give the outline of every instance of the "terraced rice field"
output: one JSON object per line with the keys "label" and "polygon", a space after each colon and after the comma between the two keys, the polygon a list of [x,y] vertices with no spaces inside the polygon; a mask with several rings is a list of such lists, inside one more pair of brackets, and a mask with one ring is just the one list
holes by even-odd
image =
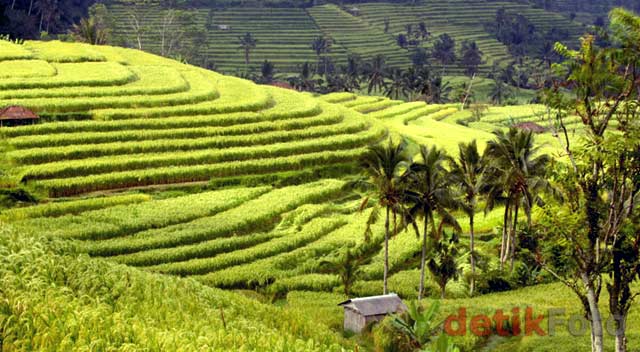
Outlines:
{"label": "terraced rice field", "polygon": [[377,120],[387,127],[392,134],[405,137],[410,141],[418,144],[431,145],[436,145],[445,149],[452,155],[456,155],[458,143],[476,138],[481,146],[488,140],[492,138],[491,131],[485,131],[443,121],[459,113],[459,109],[456,104],[428,105],[423,102],[408,102],[394,101],[387,98],[360,96],[348,93],[334,93],[322,97],[322,99],[363,112],[367,116]]}
{"label": "terraced rice field", "polygon": [[384,33],[382,27],[372,27],[365,21],[345,11],[336,5],[328,4],[307,9],[308,13],[312,16],[315,22],[325,35],[334,39],[336,43],[347,49],[351,53],[359,55],[363,59],[367,60],[377,55],[384,55],[388,64],[395,67],[406,67],[410,65],[409,54],[407,50],[399,47],[396,43],[395,39],[392,35]]}
{"label": "terraced rice field", "polygon": [[[351,164],[367,145],[380,139],[385,132],[381,125],[350,110],[291,91],[258,86],[250,82],[174,62],[133,50],[105,47],[76,46],[82,50],[71,50],[74,45],[55,42],[41,43],[32,42],[10,49],[35,63],[28,78],[0,78],[0,86],[13,88],[0,93],[0,106],[21,105],[32,109],[43,117],[43,123],[2,129],[2,135],[12,148],[8,155],[18,166],[13,172],[20,180],[46,192],[51,197],[71,196],[92,192],[168,184],[200,182],[240,182],[246,178],[272,178],[281,173],[311,173]],[[17,61],[4,59],[0,64],[9,65]],[[41,69],[50,66],[56,74]]]}
{"label": "terraced rice field", "polygon": [[[407,67],[411,64],[409,51],[398,46],[396,42],[397,35],[406,32],[405,25],[411,24],[415,30],[420,22],[424,21],[433,38],[445,32],[453,37],[459,47],[464,40],[475,40],[485,57],[480,71],[487,73],[494,63],[504,64],[513,60],[506,47],[485,30],[484,24],[493,21],[497,10],[501,8],[524,15],[539,29],[546,30],[555,27],[567,29],[572,38],[577,38],[586,30],[580,22],[573,22],[563,15],[539,9],[513,1],[473,1],[450,0],[442,2],[413,5],[402,5],[380,2],[356,4],[342,7],[331,4],[316,6],[305,9],[297,8],[244,7],[194,8],[184,10],[195,26],[206,32],[206,43],[199,48],[199,53],[206,56],[222,72],[235,73],[246,70],[243,51],[239,46],[238,37],[250,31],[257,41],[256,48],[252,50],[249,68],[257,71],[264,60],[272,61],[279,73],[298,73],[300,65],[305,62],[315,63],[318,59],[311,47],[312,39],[322,35],[333,42],[329,54],[338,65],[345,64],[347,54],[357,54],[366,60],[381,53],[392,67]],[[108,4],[117,25],[114,35],[122,39],[124,45],[135,47],[138,43],[130,23],[130,12],[138,11],[146,30],[142,35],[141,42],[144,50],[160,53],[160,31],[162,21],[167,12],[158,5],[151,4],[143,10],[135,10],[131,2],[116,2]],[[463,74],[463,68],[458,63],[449,68],[448,74]],[[389,18],[390,27],[388,33],[384,32],[384,18]],[[169,27],[175,29],[182,25],[179,20]],[[432,40],[425,45],[427,49],[432,45]],[[353,14],[352,8],[358,9],[358,13]]]}
{"label": "terraced rice field", "polygon": [[[503,1],[497,2],[447,0],[443,2],[431,3],[415,6],[398,6],[393,4],[379,3],[367,3],[358,5],[362,17],[374,27],[383,27],[385,18],[389,19],[389,32],[395,34],[406,33],[406,25],[411,24],[416,31],[419,23],[424,22],[433,37],[446,33],[454,38],[458,47],[466,40],[474,40],[484,55],[484,63],[480,68],[480,72],[489,72],[493,63],[504,64],[512,60],[507,47],[485,30],[484,24],[494,20],[497,10],[503,8],[508,11],[521,14],[531,21],[538,28],[546,31],[553,27],[568,29],[572,38],[578,38],[584,31],[584,27],[576,23],[569,23],[568,19],[558,14],[532,8],[527,5]],[[449,74],[462,74],[463,68],[459,65],[454,65],[449,70]],[[427,49],[431,46],[429,42]]]}
{"label": "terraced rice field", "polygon": [[[384,223],[374,223],[368,243],[363,232],[373,208],[361,209],[361,201],[349,183],[355,171],[354,164],[366,147],[389,135],[424,144],[441,146],[454,156],[459,142],[477,139],[482,147],[494,128],[505,128],[515,121],[537,121],[542,106],[491,107],[481,121],[462,126],[457,120],[469,117],[455,105],[428,105],[423,102],[406,102],[342,92],[318,97],[248,82],[134,50],[53,42],[18,45],[1,42],[0,66],[21,68],[0,78],[0,86],[11,87],[0,92],[0,105],[20,104],[35,110],[43,117],[36,125],[0,127],[1,140],[11,147],[6,156],[16,164],[8,171],[25,185],[41,191],[42,204],[9,209],[0,213],[0,248],[6,253],[3,271],[4,296],[0,318],[18,312],[25,318],[12,323],[17,329],[52,338],[3,340],[3,346],[29,346],[33,351],[49,346],[94,346],[97,337],[102,346],[122,346],[123,335],[133,345],[157,346],[158,350],[198,349],[328,351],[360,350],[360,339],[344,338],[337,303],[343,298],[341,278],[324,265],[346,248],[367,248],[366,259],[352,288],[352,295],[377,295],[382,291]],[[402,229],[389,243],[389,289],[410,300],[417,295],[420,243],[411,229]],[[504,208],[474,218],[478,251],[491,254],[499,248],[499,229]],[[448,302],[467,304],[468,288],[462,279],[447,285]],[[461,338],[455,341],[471,351],[484,340]],[[434,278],[427,274],[427,296],[439,296]],[[454,214],[463,227],[462,245],[468,244],[466,215]],[[255,298],[279,301],[276,305],[265,304]],[[52,317],[66,324],[50,324]],[[79,336],[69,343],[68,335]]]}
{"label": "terraced rice field", "polygon": [[[311,41],[322,34],[303,9],[251,8],[229,8],[212,10],[204,9],[189,10],[190,16],[197,26],[207,31],[207,44],[199,50],[201,55],[206,55],[219,71],[232,73],[247,69],[244,60],[244,52],[239,46],[238,37],[250,32],[257,41],[256,48],[251,51],[249,68],[258,69],[264,60],[268,60],[276,65],[277,69],[282,72],[297,72],[297,67],[305,62],[317,62],[317,56],[311,48]],[[152,33],[142,38],[143,49],[154,52],[160,52],[160,42]],[[145,9],[145,21],[152,23],[160,23],[166,12],[158,8]],[[116,4],[109,8],[117,18],[126,18],[130,7]],[[333,45],[331,54],[338,59],[346,59],[346,51],[338,45]],[[123,23],[118,25],[116,33],[130,40],[130,29]],[[180,27],[179,21],[174,27]]]}
{"label": "terraced rice field", "polygon": [[[370,210],[358,211],[359,202],[345,188],[346,182],[324,177],[338,169],[338,176],[344,176],[367,145],[381,140],[389,130],[393,134],[405,134],[417,142],[442,145],[450,150],[472,132],[483,138],[489,134],[439,121],[458,111],[454,106],[404,102],[340,92],[317,98],[287,90],[258,85],[133,50],[52,42],[9,46],[16,58],[0,62],[8,66],[19,60],[33,62],[20,81],[13,77],[0,78],[0,85],[15,85],[0,95],[0,105],[21,104],[43,115],[39,124],[1,128],[2,135],[11,148],[7,156],[17,164],[11,172],[24,183],[42,191],[52,199],[49,203],[5,212],[1,217],[22,233],[45,233],[55,238],[71,241],[83,253],[155,272],[192,277],[208,286],[239,289],[261,288],[278,295],[293,290],[331,291],[341,285],[338,277],[323,270],[320,262],[341,248],[363,244],[363,229]],[[419,249],[411,234],[403,234],[393,241],[392,271],[400,274],[411,262]],[[113,194],[120,191],[195,184],[210,185],[214,190],[165,198],[135,193]],[[381,252],[377,248],[370,264],[365,265],[367,288],[379,285]],[[282,177],[293,179],[297,185],[276,188],[268,184]],[[382,223],[373,230],[374,243],[382,243]],[[448,126],[448,138],[435,138],[433,131]],[[90,71],[96,65],[109,68],[108,74]],[[484,231],[491,231],[495,218],[489,216]],[[225,185],[262,184],[257,187],[224,187]],[[41,68],[50,66],[55,74]],[[75,196],[89,197],[55,200]]]}

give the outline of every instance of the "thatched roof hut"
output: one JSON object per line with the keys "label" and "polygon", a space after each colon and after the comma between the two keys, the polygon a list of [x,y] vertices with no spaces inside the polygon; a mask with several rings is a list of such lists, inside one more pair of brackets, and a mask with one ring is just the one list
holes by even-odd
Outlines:
{"label": "thatched roof hut", "polygon": [[0,126],[7,125],[22,124],[25,122],[35,122],[40,117],[32,111],[24,107],[20,106],[8,106],[0,110]]}

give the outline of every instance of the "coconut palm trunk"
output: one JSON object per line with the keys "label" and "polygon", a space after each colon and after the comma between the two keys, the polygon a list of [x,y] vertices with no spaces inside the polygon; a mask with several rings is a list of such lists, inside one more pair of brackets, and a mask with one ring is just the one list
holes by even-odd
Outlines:
{"label": "coconut palm trunk", "polygon": [[519,209],[519,205],[517,201],[516,201],[514,205],[515,209],[514,210],[514,214],[512,223],[513,223],[511,231],[511,245],[509,253],[510,257],[510,270],[513,271],[514,269],[515,254],[516,240],[516,235],[518,216]]}
{"label": "coconut palm trunk", "polygon": [[418,296],[418,300],[421,300],[424,296],[425,279],[426,267],[427,243],[427,237],[429,218],[428,216],[425,216],[423,230],[422,250],[421,255],[420,283]]}
{"label": "coconut palm trunk", "polygon": [[470,296],[473,296],[475,289],[475,277],[476,273],[475,252],[475,245],[474,222],[474,218],[475,208],[473,207],[469,215],[470,215],[469,223],[470,227],[470,263],[471,269],[470,292]]}
{"label": "coconut palm trunk", "polygon": [[384,261],[383,284],[383,294],[387,295],[388,289],[388,273],[389,269],[388,250],[389,233],[390,219],[390,207],[388,204],[386,207],[385,229],[384,250]]}
{"label": "coconut palm trunk", "polygon": [[504,270],[504,258],[506,250],[507,242],[507,237],[509,225],[509,215],[510,205],[508,199],[505,206],[503,218],[502,237],[501,241],[500,262],[500,270]]}

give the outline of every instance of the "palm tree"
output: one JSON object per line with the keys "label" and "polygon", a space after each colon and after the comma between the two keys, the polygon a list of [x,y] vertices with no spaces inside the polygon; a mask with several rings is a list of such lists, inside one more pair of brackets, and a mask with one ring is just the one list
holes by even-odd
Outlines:
{"label": "palm tree", "polygon": [[380,54],[374,57],[371,62],[367,65],[366,70],[366,74],[368,77],[368,88],[367,90],[369,94],[375,90],[381,91],[385,86],[385,74],[386,68],[385,57]]}
{"label": "palm tree", "polygon": [[[393,212],[394,225],[393,230],[393,236],[397,231],[397,214],[400,213],[399,209],[403,196],[403,180],[409,165],[409,158],[406,152],[406,142],[394,143],[390,137],[387,145],[377,145],[369,147],[368,151],[361,160],[361,164],[367,177],[365,184],[368,188],[372,190],[372,195],[364,199],[361,206],[361,210],[366,207],[371,198],[376,199],[377,206],[385,209],[384,270],[383,283],[383,294],[386,294],[388,290],[387,282],[389,265],[388,256],[388,241],[391,236],[390,225],[390,218]],[[376,207],[371,213],[365,232],[365,237],[368,238],[371,232],[370,226],[376,221],[379,207]]]}
{"label": "palm tree", "polygon": [[507,85],[500,79],[496,78],[493,88],[490,92],[489,97],[492,103],[497,105],[501,105],[505,99],[510,97],[511,93]]}
{"label": "palm tree", "polygon": [[[49,32],[52,24],[54,25],[60,20],[61,14],[61,8],[58,3],[58,0],[39,0],[34,4],[37,10],[40,17],[39,26],[39,32],[45,31]],[[45,26],[43,29],[43,24]]]}
{"label": "palm tree", "polygon": [[265,60],[262,64],[261,69],[261,73],[260,82],[265,84],[269,84],[272,83],[274,75],[275,75],[275,68],[274,64],[267,60]]}
{"label": "palm tree", "polygon": [[432,103],[438,104],[446,102],[450,93],[452,89],[450,86],[448,81],[444,82],[441,76],[435,76],[430,79],[428,89],[427,102]]}
{"label": "palm tree", "polygon": [[[312,41],[311,46],[312,50],[316,53],[318,60],[319,65],[321,61],[320,59],[322,55],[328,53],[330,50],[331,45],[331,41],[326,38],[322,36],[318,36]],[[327,60],[324,60],[325,70],[324,68],[325,75],[327,72]]]}
{"label": "palm tree", "polygon": [[[431,237],[434,241],[438,241],[444,225],[452,226],[459,232],[460,227],[456,219],[448,210],[455,206],[455,199],[444,164],[449,158],[443,151],[434,146],[430,148],[425,146],[420,146],[420,152],[421,162],[416,162],[411,165],[411,177],[405,200],[413,205],[409,211],[410,217],[414,219],[419,216],[423,218],[422,248],[421,255],[421,272],[418,299],[422,299],[424,292],[424,285],[427,253],[428,231],[428,225],[431,224]],[[440,219],[440,223],[437,229],[434,217],[437,213]],[[414,226],[417,235],[419,236],[419,230]]]}
{"label": "palm tree", "polygon": [[348,86],[353,90],[359,90],[360,88],[361,59],[359,55],[355,54],[350,54],[347,59],[347,64],[344,70]]}
{"label": "palm tree", "polygon": [[257,43],[257,40],[253,38],[252,34],[248,32],[243,36],[240,36],[239,39],[240,48],[244,50],[244,53],[245,65],[248,66],[250,61],[250,54],[251,50],[255,48]]}
{"label": "palm tree", "polygon": [[91,16],[92,17],[86,18],[81,20],[79,24],[74,24],[72,28],[72,32],[74,37],[78,40],[87,43],[95,45],[102,45],[106,44],[109,36],[109,31],[99,24],[95,17]]}
{"label": "palm tree", "polygon": [[466,41],[462,43],[461,54],[461,62],[465,69],[465,74],[470,77],[474,76],[477,73],[479,65],[482,64],[482,60],[483,52],[480,50],[475,41]]}
{"label": "palm tree", "polygon": [[341,74],[326,74],[327,90],[329,92],[348,92],[353,90],[349,83],[348,76]]}
{"label": "palm tree", "polygon": [[477,210],[478,196],[488,188],[484,174],[486,165],[478,150],[476,140],[466,143],[459,143],[459,157],[451,164],[451,175],[454,182],[462,191],[463,199],[460,205],[469,218],[470,232],[470,259],[471,271],[470,294],[473,297],[475,286],[475,276],[476,268],[474,243],[475,245],[474,217]]}
{"label": "palm tree", "polygon": [[365,260],[362,252],[357,248],[353,249],[347,249],[340,252],[333,260],[326,260],[320,263],[321,270],[332,273],[336,273],[340,278],[343,285],[343,291],[346,296],[349,296],[351,288],[360,274],[361,270],[360,266]]}
{"label": "palm tree", "polygon": [[442,70],[442,75],[445,76],[446,66],[455,62],[457,58],[455,51],[455,41],[452,37],[445,33],[438,37],[433,46],[433,57],[437,59],[443,66]]}
{"label": "palm tree", "polygon": [[500,200],[505,203],[505,209],[503,225],[503,234],[501,248],[501,269],[508,258],[511,258],[511,269],[513,269],[515,254],[515,237],[520,206],[526,213],[528,226],[531,226],[531,212],[534,204],[542,202],[538,194],[544,191],[553,191],[545,177],[545,167],[551,159],[547,154],[537,155],[539,147],[534,146],[534,137],[532,132],[512,128],[506,133],[500,130],[495,132],[496,138],[488,142],[485,155],[490,161],[487,172],[488,177],[492,180],[487,199],[487,209],[491,209],[496,202]]}
{"label": "palm tree", "polygon": [[318,82],[313,79],[313,69],[309,63],[305,62],[300,68],[300,74],[297,76],[289,77],[288,80],[291,85],[296,89],[302,91],[309,91],[313,92]]}
{"label": "palm tree", "polygon": [[407,96],[409,91],[408,87],[410,86],[407,81],[407,76],[402,70],[398,69],[394,69],[389,72],[388,77],[390,81],[385,91],[385,95],[390,98],[396,99],[396,100],[403,96]]}

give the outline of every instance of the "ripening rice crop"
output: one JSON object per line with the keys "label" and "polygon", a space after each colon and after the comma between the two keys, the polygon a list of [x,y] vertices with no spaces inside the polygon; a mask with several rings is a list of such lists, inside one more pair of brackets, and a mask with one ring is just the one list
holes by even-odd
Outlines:
{"label": "ripening rice crop", "polygon": [[[305,94],[256,84],[133,50],[66,43],[54,42],[31,42],[15,47],[31,53],[34,60],[21,60],[25,67],[15,74],[5,73],[0,80],[0,105],[22,105],[42,115],[39,124],[0,129],[0,134],[12,149],[7,155],[16,164],[12,175],[53,197],[74,196],[91,192],[171,184],[204,183],[214,179],[236,179],[246,177],[293,177],[296,172],[308,174],[317,168],[327,171],[334,165],[341,168],[361,154],[366,146],[378,140],[386,134],[382,126],[354,112]],[[50,67],[56,75],[45,77],[42,67]],[[0,65],[10,65],[18,61],[0,61]]]}
{"label": "ripening rice crop", "polygon": [[[55,68],[45,61],[41,60],[12,60],[10,61],[0,61],[0,79],[13,77],[16,78],[45,77],[54,76],[57,72]],[[5,106],[9,104],[1,104]]]}
{"label": "ripening rice crop", "polygon": [[27,49],[22,45],[17,44],[10,41],[4,40],[0,40],[0,60],[10,60],[27,59],[32,57],[33,53]]}

